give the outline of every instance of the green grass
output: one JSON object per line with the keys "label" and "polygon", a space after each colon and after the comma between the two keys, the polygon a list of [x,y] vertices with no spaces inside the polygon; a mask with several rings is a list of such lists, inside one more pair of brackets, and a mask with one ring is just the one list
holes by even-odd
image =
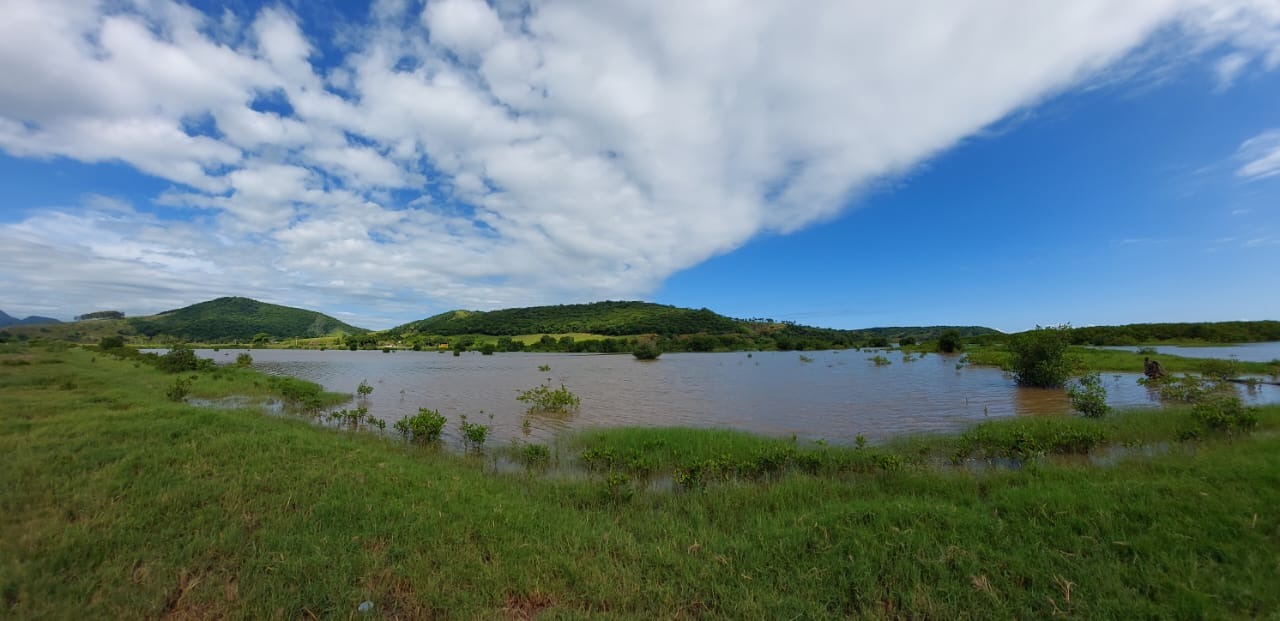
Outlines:
{"label": "green grass", "polygon": [[[1259,434],[1203,441],[1175,453],[1098,468],[1044,462],[1035,468],[974,472],[905,463],[900,469],[809,474],[795,469],[758,482],[733,477],[690,491],[617,493],[631,484],[600,475],[571,479],[492,474],[486,461],[243,410],[204,410],[167,402],[162,393],[174,377],[86,351],[7,351],[0,360],[0,615],[8,618],[271,617],[353,617],[360,601],[374,602],[373,618],[660,618],[693,617],[760,618],[1051,618],[1260,618],[1280,614],[1276,559],[1280,557],[1280,408],[1265,408]],[[722,455],[734,459],[788,446],[824,454],[946,452],[963,439],[940,436],[863,449],[838,449],[721,431],[635,430],[583,433],[573,446],[653,454],[659,470]],[[1172,438],[1184,414],[1174,410],[1166,423],[1157,412],[1088,422],[1112,438]],[[997,445],[1024,424],[1048,434],[1079,419],[1066,417],[992,422],[981,434]],[[248,373],[217,380],[201,377],[192,384],[211,397],[257,387]]]}
{"label": "green grass", "polygon": [[[1089,347],[1073,346],[1068,349],[1068,355],[1076,360],[1078,369],[1085,370],[1143,373],[1143,360],[1146,355],[1127,351],[1097,349]],[[1156,359],[1169,373],[1200,373],[1214,364],[1215,359],[1193,358],[1162,354],[1149,357]],[[963,352],[971,364],[1006,367],[1011,353],[999,346],[984,347],[970,346]],[[1257,362],[1239,361],[1238,365],[1241,372],[1246,374],[1269,375],[1280,373],[1280,367],[1268,362]]]}

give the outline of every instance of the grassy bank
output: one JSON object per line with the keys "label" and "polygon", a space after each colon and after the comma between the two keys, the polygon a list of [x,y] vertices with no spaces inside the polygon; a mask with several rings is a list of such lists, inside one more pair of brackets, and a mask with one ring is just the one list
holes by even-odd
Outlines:
{"label": "grassy bank", "polygon": [[[1166,354],[1146,355],[1134,352],[1099,349],[1090,347],[1072,346],[1067,353],[1075,360],[1077,368],[1098,371],[1143,373],[1144,356],[1154,358],[1170,373],[1204,373],[1217,368],[1222,362],[1216,359],[1182,357]],[[964,353],[971,364],[1007,367],[1011,359],[1011,353],[1002,346],[981,346],[971,345],[966,348]],[[1280,366],[1274,362],[1264,362],[1235,361],[1236,368],[1241,374],[1264,375],[1280,375]]]}
{"label": "grassy bank", "polygon": [[[0,353],[0,604],[6,618],[252,617],[350,617],[362,601],[372,602],[372,617],[521,618],[634,618],[1019,617],[1264,617],[1280,613],[1276,558],[1280,558],[1280,409],[1261,411],[1261,430],[1249,436],[1205,439],[1152,458],[1128,460],[1107,468],[1054,464],[978,472],[925,465],[918,456],[954,453],[964,437],[908,439],[886,447],[835,449],[731,433],[681,430],[624,430],[583,435],[562,447],[562,460],[594,450],[650,460],[658,473],[717,458],[736,464],[775,451],[829,455],[830,469],[788,467],[754,478],[733,475],[668,492],[647,492],[606,472],[569,480],[486,472],[485,460],[316,427],[308,422],[247,411],[204,410],[168,401],[163,394],[175,376],[83,351]],[[1105,442],[1169,441],[1191,418],[1183,411],[1083,422],[1073,418],[994,422],[973,433],[994,447],[1032,437],[1048,441],[1081,424],[1096,425]],[[192,385],[210,398],[271,386],[247,371],[230,379],[198,378]],[[895,455],[899,464],[839,468],[860,454]]]}

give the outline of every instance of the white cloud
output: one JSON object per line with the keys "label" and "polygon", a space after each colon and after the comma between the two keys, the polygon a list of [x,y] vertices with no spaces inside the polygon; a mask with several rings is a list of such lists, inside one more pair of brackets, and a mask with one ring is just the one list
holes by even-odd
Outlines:
{"label": "white cloud", "polygon": [[1280,174],[1280,129],[1272,129],[1247,140],[1240,147],[1237,153],[1237,157],[1245,162],[1237,171],[1237,176],[1250,180],[1266,178]]}
{"label": "white cloud", "polygon": [[[762,231],[794,231],[839,213],[868,183],[909,170],[957,142],[1054,94],[1095,80],[1158,36],[1167,47],[1217,55],[1216,75],[1224,88],[1255,67],[1267,71],[1280,64],[1280,5],[1264,0],[1163,0],[1047,2],[988,0],[886,3],[816,2],[672,3],[482,0],[379,1],[364,31],[346,32],[340,49],[303,31],[294,14],[270,7],[251,15],[206,14],[169,0],[57,3],[22,0],[6,3],[0,26],[0,148],[17,157],[67,157],[88,162],[116,160],[175,184],[156,203],[201,225],[132,213],[114,216],[98,206],[43,213],[0,229],[14,244],[0,249],[0,274],[10,281],[41,282],[18,254],[36,250],[67,265],[48,273],[76,282],[81,299],[153,284],[171,299],[219,289],[331,302],[359,294],[384,317],[394,308],[482,307],[643,295],[673,273],[738,247]],[[1241,177],[1258,178],[1277,172],[1275,143],[1249,142]],[[117,237],[87,245],[43,227],[73,228],[85,223],[114,223]],[[168,229],[183,231],[179,237],[151,234]]]}

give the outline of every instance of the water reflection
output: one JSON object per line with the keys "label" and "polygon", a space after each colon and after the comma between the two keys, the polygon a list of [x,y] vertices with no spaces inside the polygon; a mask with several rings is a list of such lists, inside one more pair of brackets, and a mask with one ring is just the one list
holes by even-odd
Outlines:
{"label": "water reflection", "polygon": [[[907,432],[954,431],[986,418],[1065,412],[1070,407],[1062,391],[1017,388],[1010,376],[995,368],[956,366],[959,356],[933,354],[904,363],[900,354],[871,351],[805,352],[808,363],[793,352],[666,354],[653,363],[638,362],[629,355],[595,355],[512,353],[483,356],[475,352],[456,356],[431,352],[251,350],[255,368],[268,373],[290,375],[318,382],[328,390],[352,393],[363,379],[375,389],[366,401],[371,413],[391,423],[423,406],[438,410],[449,418],[445,439],[458,443],[457,425],[460,414],[492,426],[490,442],[504,443],[516,438],[545,442],[564,430],[593,426],[661,426],[728,427],[769,435],[852,443],[859,434],[873,440]],[[581,398],[580,411],[570,414],[529,414],[515,396],[542,383],[563,384]],[[1138,374],[1108,374],[1103,376],[1112,406],[1158,406],[1158,397],[1136,382]],[[1248,403],[1280,402],[1280,388],[1273,385],[1239,390]],[[198,350],[199,355],[230,363],[242,350]],[[877,367],[873,356],[884,355],[892,364]]]}

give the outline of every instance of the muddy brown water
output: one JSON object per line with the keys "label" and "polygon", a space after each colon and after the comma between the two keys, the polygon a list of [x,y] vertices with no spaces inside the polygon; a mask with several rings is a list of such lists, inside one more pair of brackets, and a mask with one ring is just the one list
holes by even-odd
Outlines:
{"label": "muddy brown water", "polygon": [[[391,424],[421,407],[437,409],[449,419],[444,438],[453,445],[459,442],[457,427],[460,414],[491,427],[490,445],[516,439],[545,442],[567,430],[594,427],[637,426],[680,426],[730,428],[771,436],[853,443],[859,434],[873,441],[904,433],[957,431],[987,418],[1040,415],[1070,410],[1064,391],[1018,388],[1010,376],[995,368],[956,366],[960,356],[933,354],[904,363],[901,353],[864,350],[804,352],[807,362],[797,352],[669,353],[655,361],[641,362],[629,355],[506,353],[484,356],[471,351],[458,356],[435,352],[381,351],[241,350],[196,350],[199,355],[226,364],[248,351],[259,371],[315,381],[331,391],[353,393],[363,380],[375,389],[364,402],[372,414]],[[521,391],[546,383],[564,386],[582,398],[579,412],[567,415],[530,414],[516,398]],[[1159,407],[1157,396],[1136,383],[1137,374],[1103,374],[1109,402],[1116,407]],[[1249,404],[1280,402],[1280,386],[1240,387],[1240,393]],[[893,362],[887,366],[875,366],[870,359],[879,353]]]}

